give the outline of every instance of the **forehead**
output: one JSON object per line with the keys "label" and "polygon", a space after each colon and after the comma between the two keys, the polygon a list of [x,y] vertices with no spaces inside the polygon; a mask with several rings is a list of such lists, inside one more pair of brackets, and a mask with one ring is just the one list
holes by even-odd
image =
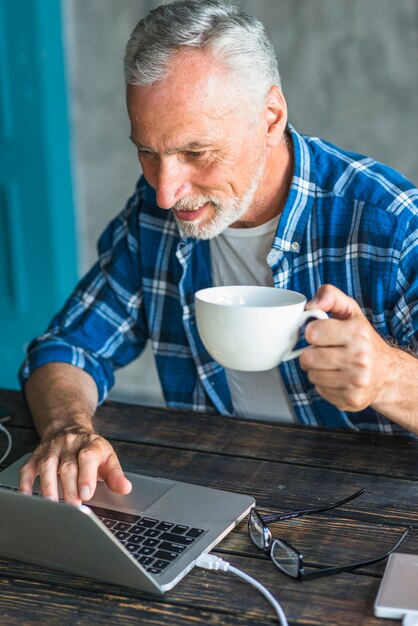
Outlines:
{"label": "forehead", "polygon": [[241,115],[247,104],[236,87],[232,73],[212,57],[209,53],[202,51],[189,51],[176,54],[170,64],[167,76],[162,80],[150,86],[127,86],[127,102],[133,133],[141,134],[163,129],[171,133],[189,128],[195,130],[197,126],[203,131],[222,127],[237,115]]}

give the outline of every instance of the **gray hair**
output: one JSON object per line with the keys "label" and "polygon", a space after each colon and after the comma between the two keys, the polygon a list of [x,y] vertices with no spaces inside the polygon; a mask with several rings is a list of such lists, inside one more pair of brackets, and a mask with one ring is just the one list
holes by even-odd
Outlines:
{"label": "gray hair", "polygon": [[265,96],[272,85],[282,87],[275,52],[262,23],[254,17],[242,13],[232,0],[178,0],[170,4],[159,6],[138,23],[131,35],[127,45],[124,61],[125,80],[127,84],[141,86],[153,84],[167,76],[170,61],[173,55],[180,50],[195,49],[208,50],[237,76],[237,88],[242,89],[248,98],[257,101],[257,109],[263,106]]}

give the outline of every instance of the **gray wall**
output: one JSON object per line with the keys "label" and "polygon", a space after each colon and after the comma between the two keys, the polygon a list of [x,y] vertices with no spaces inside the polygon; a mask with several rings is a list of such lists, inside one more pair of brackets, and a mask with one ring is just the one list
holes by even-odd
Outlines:
{"label": "gray wall", "polygon": [[[266,24],[277,53],[291,120],[299,131],[320,136],[344,148],[367,154],[394,167],[418,184],[418,0],[241,0],[241,6]],[[139,172],[135,152],[128,139],[129,127],[125,108],[122,69],[124,46],[137,20],[161,2],[153,0],[63,0],[66,15],[65,26],[70,73],[70,91],[74,145],[73,150],[80,247],[80,274],[95,260],[95,241],[108,221],[120,210],[132,190]],[[117,374],[117,384],[112,397],[141,403],[162,404],[162,397],[151,354],[148,349],[143,357]]]}

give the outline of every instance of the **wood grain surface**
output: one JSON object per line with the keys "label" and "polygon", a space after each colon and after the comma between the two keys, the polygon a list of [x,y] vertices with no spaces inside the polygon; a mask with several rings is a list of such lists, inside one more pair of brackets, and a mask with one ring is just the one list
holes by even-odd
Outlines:
{"label": "wood grain surface", "polygon": [[[418,443],[410,438],[272,424],[178,411],[112,403],[107,403],[98,410],[96,422],[99,432],[111,440],[126,470],[202,484],[253,495],[261,512],[284,511],[307,506],[318,506],[344,497],[363,487],[363,495],[340,508],[320,514],[271,525],[274,536],[285,538],[304,554],[305,565],[315,567],[372,558],[386,551],[408,525],[418,525]],[[278,623],[270,605],[253,589],[232,575],[195,569],[161,599],[134,590],[0,557],[0,625],[130,625],[191,625],[257,626]],[[373,605],[385,564],[311,581],[298,582],[281,575],[270,561],[248,541],[245,521],[218,545],[216,553],[264,583],[282,604],[290,624],[345,626],[399,624],[393,620],[383,620],[373,617]],[[7,425],[13,437],[13,448],[7,464],[36,447],[38,438],[20,393],[0,389],[0,405],[10,410],[11,418]],[[402,543],[402,552],[418,554],[418,528]]]}

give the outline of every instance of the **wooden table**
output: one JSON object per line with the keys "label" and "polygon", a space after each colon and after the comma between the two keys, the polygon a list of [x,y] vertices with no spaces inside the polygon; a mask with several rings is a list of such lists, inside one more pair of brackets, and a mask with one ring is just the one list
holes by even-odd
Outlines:
{"label": "wooden table", "polygon": [[[346,496],[363,487],[367,490],[364,495],[340,508],[320,515],[283,522],[274,526],[274,534],[288,540],[305,554],[305,561],[314,565],[335,564],[372,557],[384,552],[396,539],[407,525],[418,524],[418,442],[407,438],[292,426],[282,426],[165,409],[157,409],[109,402],[97,412],[98,431],[111,440],[126,470],[176,479],[253,495],[262,511],[282,511],[332,501]],[[273,610],[260,594],[233,575],[195,569],[161,599],[126,588],[98,582],[0,557],[0,625],[6,625],[140,625],[204,625],[259,626],[277,623]],[[400,624],[396,621],[379,619],[373,617],[373,605],[385,564],[316,580],[299,582],[281,575],[269,560],[250,544],[244,522],[219,545],[216,552],[266,585],[282,604],[290,624],[342,626]],[[19,392],[0,391],[0,405],[10,409],[12,416],[7,424],[14,441],[7,465],[34,448],[38,439]],[[418,533],[416,529],[402,545],[402,552],[418,553]],[[6,441],[0,438],[0,457]]]}

